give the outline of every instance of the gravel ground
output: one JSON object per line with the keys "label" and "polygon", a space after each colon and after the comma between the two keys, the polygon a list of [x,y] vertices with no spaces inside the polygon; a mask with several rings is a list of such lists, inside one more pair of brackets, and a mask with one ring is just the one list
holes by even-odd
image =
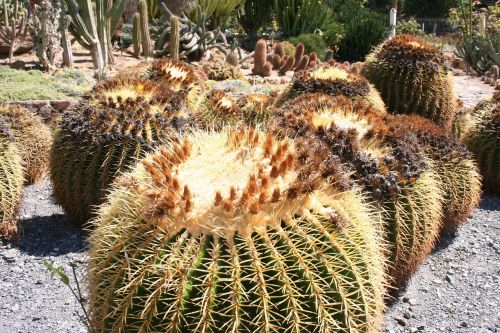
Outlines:
{"label": "gravel ground", "polygon": [[[401,292],[387,310],[384,331],[388,333],[417,332],[442,332],[475,333],[500,332],[500,197],[485,197],[467,224],[461,227],[457,234],[443,239],[413,278],[405,291]],[[43,263],[54,261],[56,265],[62,265],[67,273],[71,271],[68,263],[77,263],[79,279],[83,279],[83,270],[86,260],[85,234],[68,223],[60,207],[52,203],[49,183],[46,179],[41,183],[26,188],[20,217],[23,233],[19,243],[0,243],[0,333],[70,333],[87,332],[79,318],[80,308],[71,291],[56,278],[51,278]],[[458,95],[469,107],[492,92],[478,80],[455,76]]]}

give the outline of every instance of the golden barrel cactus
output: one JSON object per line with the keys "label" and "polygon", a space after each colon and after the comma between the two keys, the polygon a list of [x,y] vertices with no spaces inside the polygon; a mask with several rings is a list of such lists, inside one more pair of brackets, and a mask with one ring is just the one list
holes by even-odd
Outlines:
{"label": "golden barrel cactus", "polygon": [[118,178],[93,223],[95,228],[90,238],[91,245],[89,274],[92,327],[95,332],[272,332],[376,332],[381,319],[384,291],[384,263],[375,218],[357,191],[338,191],[302,181],[298,148],[288,139],[277,141],[271,136],[252,130],[226,130],[219,133],[194,132],[183,143],[162,147],[147,157],[130,172]]}
{"label": "golden barrel cactus", "polygon": [[0,239],[9,240],[16,238],[18,229],[18,220],[17,218],[19,210],[21,198],[21,194],[24,180],[23,175],[23,169],[21,156],[7,122],[6,123],[0,115],[0,163],[2,167],[0,169]]}
{"label": "golden barrel cactus", "polygon": [[[359,184],[370,194],[372,203],[378,210],[383,220],[385,238],[389,248],[389,273],[396,287],[404,284],[422,261],[430,252],[437,238],[440,228],[443,197],[438,175],[435,171],[432,163],[420,146],[416,137],[409,132],[391,133],[390,128],[393,118],[390,114],[385,115],[362,101],[354,101],[342,96],[334,97],[322,94],[306,94],[291,100],[278,110],[270,125],[271,131],[294,137],[299,136],[309,141],[309,148],[321,143],[329,152],[331,160],[338,159],[347,167],[352,179]],[[323,173],[331,182],[336,183],[335,173]]]}
{"label": "golden barrel cactus", "polygon": [[114,178],[137,159],[142,157],[165,140],[171,140],[181,129],[189,126],[189,118],[184,116],[182,110],[184,104],[182,96],[167,89],[163,89],[148,81],[141,79],[129,79],[117,78],[100,83],[65,115],[54,140],[50,168],[55,198],[62,206],[71,220],[76,224],[83,224],[89,219],[93,206],[98,205]]}
{"label": "golden barrel cactus", "polygon": [[479,103],[470,115],[470,122],[467,130],[462,133],[461,138],[462,142],[467,146],[474,155],[479,166],[483,179],[483,183],[485,190],[496,195],[500,193],[500,93],[496,93],[492,99]]}
{"label": "golden barrel cactus", "polygon": [[49,166],[50,151],[53,139],[51,129],[45,125],[40,117],[19,106],[15,105],[5,104],[0,102],[0,115],[9,126],[18,146],[22,161],[24,170],[24,178],[29,183],[35,183],[41,180],[47,173]]}
{"label": "golden barrel cactus", "polygon": [[373,83],[383,98],[389,112],[396,114],[417,114],[430,119],[442,127],[450,129],[456,110],[451,74],[447,70],[445,57],[440,51],[414,36],[404,35],[399,35],[388,40],[376,48],[367,58],[363,68],[362,73],[369,81]]}

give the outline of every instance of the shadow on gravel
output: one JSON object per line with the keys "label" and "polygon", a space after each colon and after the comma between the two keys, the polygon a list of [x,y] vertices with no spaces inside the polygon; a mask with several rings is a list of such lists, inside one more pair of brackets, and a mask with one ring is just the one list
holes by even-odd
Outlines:
{"label": "shadow on gravel", "polygon": [[20,220],[20,229],[21,231],[19,241],[13,245],[26,254],[39,257],[46,256],[57,256],[72,253],[84,252],[88,248],[85,240],[87,236],[86,232],[70,224],[65,215],[59,214],[55,214],[50,216],[37,216],[27,219]]}
{"label": "shadow on gravel", "polygon": [[500,211],[500,196],[486,196],[481,200],[480,207],[481,209],[491,211]]}

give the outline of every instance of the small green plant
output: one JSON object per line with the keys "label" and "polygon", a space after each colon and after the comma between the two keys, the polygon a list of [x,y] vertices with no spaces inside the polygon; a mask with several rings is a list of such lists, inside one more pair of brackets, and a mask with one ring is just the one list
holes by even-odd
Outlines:
{"label": "small green plant", "polygon": [[319,34],[310,33],[306,34],[303,34],[296,37],[292,37],[288,39],[289,42],[297,46],[298,44],[303,43],[305,50],[303,51],[307,54],[315,52],[321,57],[324,53],[327,47],[327,46],[323,38]]}
{"label": "small green plant", "polygon": [[398,22],[396,28],[398,34],[404,34],[419,35],[423,34],[420,28],[420,26],[418,22],[413,18],[412,19]]}
{"label": "small green plant", "polygon": [[90,321],[90,317],[88,312],[86,308],[87,299],[83,296],[77,274],[76,273],[77,265],[74,261],[67,264],[71,267],[71,271],[75,287],[73,287],[69,277],[66,273],[63,266],[55,266],[54,261],[49,262],[44,260],[43,264],[45,265],[46,271],[51,274],[51,278],[58,277],[62,283],[68,287],[82,309],[83,315],[77,314],[83,324],[91,331]]}
{"label": "small green plant", "polygon": [[333,16],[331,9],[324,5],[321,0],[274,0],[274,10],[276,19],[285,37],[297,36],[308,33],[312,33],[318,29],[322,30],[328,22],[331,16]]}
{"label": "small green plant", "polygon": [[500,32],[493,32],[484,36],[478,34],[474,34],[469,36],[465,36],[458,46],[457,45],[456,55],[464,59],[466,63],[478,73],[482,75],[484,74],[494,65],[500,66]]}

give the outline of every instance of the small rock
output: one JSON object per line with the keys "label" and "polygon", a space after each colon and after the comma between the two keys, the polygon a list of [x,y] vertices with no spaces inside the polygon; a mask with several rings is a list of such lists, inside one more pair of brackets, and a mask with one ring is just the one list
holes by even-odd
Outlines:
{"label": "small rock", "polygon": [[16,258],[14,254],[10,252],[7,252],[2,255],[2,256],[5,261],[9,263],[14,263],[16,260]]}
{"label": "small rock", "polygon": [[404,303],[408,303],[410,300],[410,298],[406,296],[405,297],[404,296],[402,300]]}
{"label": "small rock", "polygon": [[446,275],[446,278],[447,282],[453,285],[454,283],[454,279],[450,276],[452,275]]}
{"label": "small rock", "polygon": [[423,331],[425,329],[425,325],[421,325],[417,326],[418,331]]}
{"label": "small rock", "polygon": [[410,329],[410,333],[414,333],[418,332],[418,331],[416,327],[411,327]]}
{"label": "small rock", "polygon": [[13,312],[17,312],[18,311],[20,307],[19,304],[15,304],[15,305],[11,307],[11,311]]}
{"label": "small rock", "polygon": [[401,317],[396,317],[398,318],[395,318],[398,324],[402,326],[406,326],[406,321],[405,319]]}
{"label": "small rock", "polygon": [[460,326],[465,328],[468,327],[468,323],[464,321],[462,322],[461,322]]}

